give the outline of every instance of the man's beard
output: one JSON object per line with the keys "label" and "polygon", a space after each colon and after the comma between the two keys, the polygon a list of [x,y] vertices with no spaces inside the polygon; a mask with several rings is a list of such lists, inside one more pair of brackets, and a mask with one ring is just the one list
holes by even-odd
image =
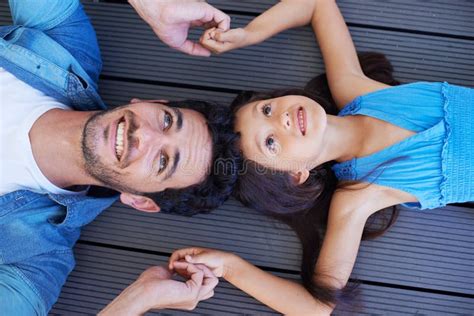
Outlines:
{"label": "man's beard", "polygon": [[104,186],[120,192],[127,192],[136,194],[141,193],[135,191],[123,184],[122,178],[121,174],[106,165],[98,154],[97,145],[100,141],[101,136],[104,135],[99,123],[101,118],[110,113],[118,109],[118,108],[111,110],[98,112],[92,115],[87,121],[83,129],[81,147],[84,160],[84,168],[87,174],[99,182]]}

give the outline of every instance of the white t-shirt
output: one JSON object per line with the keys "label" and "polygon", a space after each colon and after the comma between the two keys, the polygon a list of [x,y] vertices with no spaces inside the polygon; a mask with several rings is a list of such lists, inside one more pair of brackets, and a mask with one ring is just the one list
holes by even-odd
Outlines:
{"label": "white t-shirt", "polygon": [[29,137],[29,132],[33,124],[41,115],[54,108],[71,109],[65,105],[58,102],[20,80],[10,73],[2,68],[0,68],[0,196],[21,189],[26,189],[40,193],[72,194],[83,193],[70,191],[59,188],[49,181],[43,174],[39,168],[34,158]]}

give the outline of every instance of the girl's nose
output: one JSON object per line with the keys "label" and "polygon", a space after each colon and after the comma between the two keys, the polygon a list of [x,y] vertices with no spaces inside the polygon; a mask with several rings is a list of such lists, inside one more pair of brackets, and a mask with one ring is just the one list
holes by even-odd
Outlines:
{"label": "girl's nose", "polygon": [[284,128],[285,129],[289,129],[291,126],[291,121],[289,113],[286,111],[282,113],[280,119],[280,123]]}

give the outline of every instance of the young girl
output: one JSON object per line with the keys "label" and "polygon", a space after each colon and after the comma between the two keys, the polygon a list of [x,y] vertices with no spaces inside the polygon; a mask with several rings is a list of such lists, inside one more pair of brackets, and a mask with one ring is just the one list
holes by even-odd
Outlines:
{"label": "young girl", "polygon": [[[241,150],[247,160],[246,171],[241,177],[236,194],[246,205],[275,214],[295,227],[301,227],[294,213],[316,219],[318,224],[325,221],[324,213],[315,212],[311,205],[324,209],[330,199],[326,230],[313,275],[308,277],[303,269],[304,286],[268,274],[232,254],[201,248],[191,248],[176,251],[170,259],[170,268],[179,260],[206,264],[215,273],[274,309],[284,314],[329,314],[334,307],[337,291],[345,286],[353,268],[365,224],[369,216],[384,208],[399,204],[422,208],[436,208],[450,203],[474,200],[474,186],[470,180],[474,178],[474,90],[444,83],[421,82],[391,87],[395,82],[390,75],[389,67],[377,57],[384,68],[362,69],[347,28],[334,0],[314,1],[282,1],[258,17],[245,28],[221,33],[217,30],[210,30],[203,35],[201,43],[218,53],[259,42],[287,28],[303,25],[311,21],[322,52],[327,72],[327,80],[333,99],[324,101],[325,89],[313,87],[323,83],[322,77],[310,83],[313,89],[281,91],[259,94],[249,93],[239,96],[233,104],[236,117],[235,128],[241,135]],[[299,233],[304,248],[319,238],[303,239],[310,234]],[[313,265],[317,257],[309,256],[306,249],[306,262]],[[337,117],[329,108],[332,101],[340,112]],[[308,227],[315,227],[315,222],[304,220]],[[319,244],[315,243],[313,253],[317,253]],[[340,182],[337,189],[334,174]]]}

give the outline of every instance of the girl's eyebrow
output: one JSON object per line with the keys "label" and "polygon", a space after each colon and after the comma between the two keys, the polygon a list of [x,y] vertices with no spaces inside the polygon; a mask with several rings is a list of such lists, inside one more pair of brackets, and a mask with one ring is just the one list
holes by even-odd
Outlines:
{"label": "girl's eyebrow", "polygon": [[260,152],[264,155],[265,155],[263,147],[264,142],[261,142],[260,139],[261,138],[258,132],[255,138],[255,140],[257,144],[257,146]]}
{"label": "girl's eyebrow", "polygon": [[[263,131],[257,132],[255,139],[258,148],[261,153],[266,156],[267,154],[268,156],[267,148],[265,145],[267,136],[265,136],[270,134],[270,132],[266,129]],[[263,138],[263,140],[263,141],[260,140]],[[263,136],[262,138],[262,134]]]}
{"label": "girl's eyebrow", "polygon": [[253,115],[257,115],[259,111],[258,110],[259,105],[261,101],[257,101],[256,100],[255,105],[253,108]]}
{"label": "girl's eyebrow", "polygon": [[[256,143],[259,150],[263,155],[267,155],[267,153],[265,151],[266,148],[264,144],[265,144],[266,135],[265,137],[263,141],[260,141],[261,137],[262,139],[261,135],[264,134],[263,132],[257,132],[255,139]],[[265,103],[269,103],[267,98],[267,100],[262,100],[256,101],[255,106],[254,106],[252,111],[255,112],[252,114],[256,115],[261,111],[257,110],[259,109],[259,105],[263,102]],[[266,131],[265,130],[265,134],[268,134],[268,131]]]}

